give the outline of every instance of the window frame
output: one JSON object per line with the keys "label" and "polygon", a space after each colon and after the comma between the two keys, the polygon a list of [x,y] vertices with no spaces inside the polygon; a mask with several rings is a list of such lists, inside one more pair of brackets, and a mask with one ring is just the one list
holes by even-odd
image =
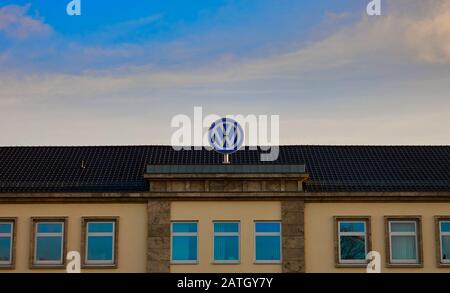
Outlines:
{"label": "window frame", "polygon": [[[385,216],[385,231],[386,253],[386,267],[423,267],[423,254],[422,231],[422,216]],[[393,232],[398,235],[392,235],[391,230],[391,223],[409,223],[414,222],[415,226],[416,255],[416,259],[414,261],[402,260],[392,260],[392,236],[413,236],[407,233],[413,233],[411,232]]]}
{"label": "window frame", "polygon": [[[81,267],[85,269],[114,269],[118,268],[118,252],[119,248],[118,244],[119,232],[119,216],[95,216],[93,217],[82,217],[81,220],[82,224],[81,247]],[[112,262],[98,261],[91,261],[87,260],[88,238],[90,236],[87,228],[89,223],[113,223],[113,232],[104,232],[106,234],[112,234],[113,246],[112,256],[113,258]],[[95,234],[96,232],[91,232]],[[102,232],[97,232],[99,233],[104,233]]]}
{"label": "window frame", "polygon": [[[171,221],[170,230],[171,231],[170,238],[171,251],[170,252],[170,260],[171,264],[198,264],[199,262],[199,234],[198,227],[199,229],[198,221],[191,220],[187,221],[178,220],[176,221]],[[196,248],[196,260],[174,260],[173,257],[173,237],[176,236],[188,236],[192,237],[195,236],[196,238],[197,243]],[[197,232],[173,232],[173,224],[179,224],[177,223],[192,224],[196,224],[197,228]],[[188,234],[194,234],[192,235],[186,235]],[[182,234],[183,235],[178,235],[178,234]]]}
{"label": "window frame", "polygon": [[[213,264],[240,264],[241,260],[241,225],[240,221],[234,220],[214,220],[213,223],[213,231],[212,229],[213,235],[213,247],[212,245],[213,253]],[[238,259],[236,260],[216,260],[215,257],[215,237],[218,236],[238,236]],[[233,223],[233,224],[237,223],[238,225],[238,232],[215,232],[215,224],[217,223]],[[219,234],[221,235],[216,235]]]}
{"label": "window frame", "polygon": [[445,236],[450,236],[450,232],[442,232],[441,229],[441,222],[450,222],[450,216],[435,216],[435,225],[436,245],[436,256],[438,267],[450,267],[450,259],[444,260],[442,258],[442,238],[443,234],[441,233],[445,233],[444,237]]}
{"label": "window frame", "polygon": [[[67,225],[67,221],[68,217],[31,217],[31,236],[30,259],[30,269],[60,269],[65,268],[66,263],[67,245],[67,232],[68,228]],[[37,239],[38,235],[37,230],[37,225],[41,223],[57,223],[62,224],[62,232],[60,232],[62,239],[61,256],[61,260],[57,262],[55,261],[37,261],[36,256],[37,258],[36,248],[37,250]]]}
{"label": "window frame", "polygon": [[[254,263],[257,264],[281,264],[282,262],[283,251],[282,246],[282,222],[279,220],[255,220],[253,225],[254,229],[253,228],[254,235],[253,240],[254,238]],[[256,237],[258,236],[279,236],[280,259],[278,260],[258,260],[257,257],[257,244]],[[259,223],[275,223],[279,224],[280,228],[280,232],[257,232],[256,229],[256,225]]]}
{"label": "window frame", "polygon": [[11,238],[10,243],[10,258],[9,262],[1,262],[0,260],[0,270],[10,270],[15,268],[15,251],[17,223],[17,218],[15,217],[12,218],[8,217],[4,217],[0,218],[0,224],[6,224],[4,223],[10,224],[12,225],[11,229],[11,233],[9,233],[9,237]]}
{"label": "window frame", "polygon": [[[334,229],[335,235],[334,239],[335,255],[335,267],[366,267],[368,263],[368,259],[360,260],[341,260],[340,239],[341,236],[348,236],[360,234],[364,234],[365,240],[365,256],[372,250],[371,231],[371,216],[333,216],[334,224]],[[351,232],[347,235],[341,235],[339,224],[342,222],[364,222],[365,228],[365,232]]]}

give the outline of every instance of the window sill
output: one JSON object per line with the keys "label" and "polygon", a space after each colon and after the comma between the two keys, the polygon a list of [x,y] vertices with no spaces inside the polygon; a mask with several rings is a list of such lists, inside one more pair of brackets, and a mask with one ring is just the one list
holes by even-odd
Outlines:
{"label": "window sill", "polygon": [[30,269],[64,269],[66,268],[65,264],[61,264],[55,265],[57,264],[32,264],[30,267]]}
{"label": "window sill", "polygon": [[278,265],[282,264],[282,261],[254,261],[254,264],[257,265]]}
{"label": "window sill", "polygon": [[107,264],[103,265],[99,264],[82,264],[81,267],[83,269],[117,269],[118,267],[118,265],[116,264]]}
{"label": "window sill", "polygon": [[438,268],[450,268],[450,263],[439,263],[438,266]]}
{"label": "window sill", "polygon": [[424,268],[423,263],[387,263],[386,266],[388,268]]}
{"label": "window sill", "polygon": [[171,261],[170,264],[173,265],[198,265],[199,263],[199,261]]}
{"label": "window sill", "polygon": [[15,269],[15,265],[14,264],[10,264],[8,265],[0,265],[0,270],[13,270]]}
{"label": "window sill", "polygon": [[368,264],[369,263],[338,263],[334,265],[336,266],[334,267],[339,268],[366,268]]}
{"label": "window sill", "polygon": [[215,261],[211,263],[214,265],[239,265],[242,263],[239,261]]}

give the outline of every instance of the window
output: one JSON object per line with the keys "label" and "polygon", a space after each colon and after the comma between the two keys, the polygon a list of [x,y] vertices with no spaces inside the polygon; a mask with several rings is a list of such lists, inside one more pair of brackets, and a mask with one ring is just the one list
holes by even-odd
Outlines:
{"label": "window", "polygon": [[436,217],[438,227],[437,231],[438,241],[437,241],[439,249],[439,256],[438,260],[441,265],[450,265],[450,217]]}
{"label": "window", "polygon": [[281,222],[255,222],[255,261],[258,263],[279,263],[281,260]]}
{"label": "window", "polygon": [[33,266],[64,266],[65,260],[65,243],[66,223],[66,219],[50,219],[32,218],[33,228],[33,259],[32,257]]}
{"label": "window", "polygon": [[13,266],[14,262],[14,247],[15,225],[16,219],[0,219],[0,267],[9,268]]}
{"label": "window", "polygon": [[239,240],[240,222],[214,222],[214,262],[221,263],[238,263],[240,259]]}
{"label": "window", "polygon": [[172,241],[172,252],[171,259],[173,263],[197,263],[198,247],[198,226],[197,222],[173,222],[171,227]]}
{"label": "window", "polygon": [[388,264],[393,265],[399,264],[402,265],[421,264],[420,236],[420,217],[388,217],[387,220],[388,237],[389,255]]}
{"label": "window", "polygon": [[116,267],[117,263],[117,240],[118,218],[83,218],[83,237],[85,241],[85,246],[82,247],[84,263],[83,267]]}
{"label": "window", "polygon": [[370,217],[335,217],[336,241],[336,265],[363,265],[367,262],[366,257],[367,254],[370,249]]}

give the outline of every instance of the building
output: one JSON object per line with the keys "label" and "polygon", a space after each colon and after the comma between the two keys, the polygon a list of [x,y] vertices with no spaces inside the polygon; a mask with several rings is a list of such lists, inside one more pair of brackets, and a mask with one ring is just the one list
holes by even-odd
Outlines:
{"label": "building", "polygon": [[259,162],[259,151],[244,149],[230,155],[230,164],[223,165],[221,155],[207,150],[175,151],[169,146],[100,146],[96,147],[0,147],[0,272],[65,272],[66,254],[70,251],[80,251],[83,272],[365,272],[365,254],[373,250],[381,253],[382,272],[450,272],[450,146],[281,146],[279,160],[269,163]]}

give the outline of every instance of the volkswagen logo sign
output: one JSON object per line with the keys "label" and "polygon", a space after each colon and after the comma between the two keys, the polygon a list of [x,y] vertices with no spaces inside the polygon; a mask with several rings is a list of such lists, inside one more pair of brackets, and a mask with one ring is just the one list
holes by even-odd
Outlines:
{"label": "volkswagen logo sign", "polygon": [[228,118],[222,118],[212,123],[212,124],[209,130],[208,137],[209,143],[214,150],[222,154],[227,155],[237,151],[242,147],[244,140],[244,133],[242,128],[240,124],[236,121],[232,119]]}

